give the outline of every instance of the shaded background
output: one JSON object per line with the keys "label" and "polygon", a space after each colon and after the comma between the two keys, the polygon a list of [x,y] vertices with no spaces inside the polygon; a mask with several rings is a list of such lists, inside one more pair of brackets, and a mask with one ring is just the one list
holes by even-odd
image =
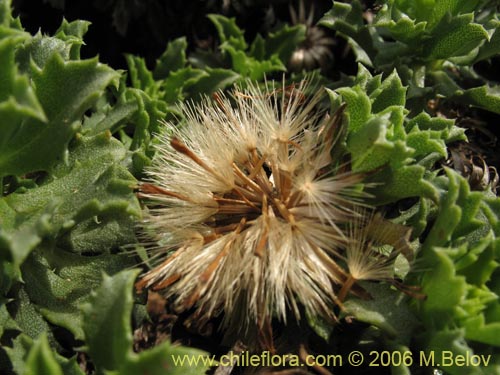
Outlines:
{"label": "shaded background", "polygon": [[[282,0],[129,0],[17,0],[13,0],[14,14],[20,16],[23,25],[28,32],[35,33],[40,29],[43,33],[52,34],[60,25],[63,17],[70,21],[81,19],[92,23],[85,37],[86,45],[82,49],[82,58],[99,55],[101,60],[116,69],[127,69],[123,53],[129,53],[144,57],[150,67],[161,54],[169,41],[182,36],[186,36],[191,50],[197,47],[204,48],[216,46],[216,30],[205,15],[212,13],[222,14],[231,17],[236,17],[238,26],[245,30],[245,36],[248,41],[252,41],[258,32],[264,35],[282,22],[290,22],[289,5],[298,6],[298,1]],[[306,0],[306,11],[313,3],[316,22],[331,6],[331,0]]]}

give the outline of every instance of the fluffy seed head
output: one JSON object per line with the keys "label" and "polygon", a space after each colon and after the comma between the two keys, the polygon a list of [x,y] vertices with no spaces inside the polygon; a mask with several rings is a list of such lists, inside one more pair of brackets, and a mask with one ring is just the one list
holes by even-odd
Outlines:
{"label": "fluffy seed head", "polygon": [[317,109],[322,94],[307,99],[303,93],[306,88],[304,83],[296,87],[273,88],[268,85],[264,91],[251,83],[246,90],[236,89],[229,97],[218,93],[213,100],[207,98],[200,104],[185,105],[181,108],[185,118],[183,126],[166,122],[153,164],[148,171],[149,180],[141,186],[141,195],[147,199],[149,208],[145,214],[144,231],[156,244],[151,250],[156,265],[139,281],[139,286],[151,287],[174,299],[175,306],[181,311],[191,309],[199,323],[225,312],[225,323],[243,326],[247,323],[260,324],[274,317],[284,321],[289,310],[299,319],[300,304],[313,316],[332,318],[338,286],[347,279],[346,272],[337,264],[339,243],[344,242],[347,224],[355,215],[361,196],[356,188],[362,176],[338,170],[338,162],[331,157],[341,119],[341,110],[331,117]]}

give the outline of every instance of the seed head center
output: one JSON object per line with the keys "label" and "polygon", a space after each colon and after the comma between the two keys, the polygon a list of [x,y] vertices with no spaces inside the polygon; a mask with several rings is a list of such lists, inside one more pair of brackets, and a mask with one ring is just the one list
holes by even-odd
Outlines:
{"label": "seed head center", "polygon": [[245,218],[246,222],[250,222],[260,216],[272,215],[288,222],[294,223],[294,218],[290,210],[292,201],[290,200],[292,183],[290,173],[284,171],[264,155],[259,155],[256,150],[251,150],[244,162],[232,164],[234,179],[234,187],[220,197],[215,195],[213,199],[217,202],[219,208],[217,214],[224,222],[230,221],[234,224]]}

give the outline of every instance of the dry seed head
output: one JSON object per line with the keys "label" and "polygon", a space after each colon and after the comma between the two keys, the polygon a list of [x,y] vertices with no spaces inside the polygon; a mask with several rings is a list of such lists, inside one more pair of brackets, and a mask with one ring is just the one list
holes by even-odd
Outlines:
{"label": "dry seed head", "polygon": [[394,268],[394,260],[401,253],[397,247],[388,254],[380,250],[379,246],[387,244],[385,231],[384,227],[379,226],[378,231],[379,241],[374,241],[373,236],[369,236],[369,230],[375,217],[371,217],[365,226],[355,224],[350,227],[350,238],[345,252],[346,260],[350,276],[358,280],[389,280],[393,278]]}
{"label": "dry seed head", "polygon": [[[331,117],[317,109],[322,93],[309,99],[304,96],[305,82],[296,87],[267,86],[264,92],[251,83],[246,91],[236,89],[229,98],[220,94],[199,104],[183,105],[185,122],[181,127],[166,122],[153,164],[148,171],[149,180],[141,186],[141,196],[147,199],[149,209],[145,212],[144,233],[155,233],[153,240],[157,244],[151,251],[156,263],[138,284],[162,291],[166,297],[173,297],[175,306],[181,311],[193,308],[196,319],[203,322],[225,311],[225,323],[245,327],[248,323],[259,324],[275,317],[284,321],[289,310],[299,319],[299,304],[303,305],[309,314],[332,318],[338,286],[347,278],[346,272],[337,264],[339,246],[346,238],[345,229],[354,216],[361,197],[356,188],[362,177],[351,173],[337,173],[330,155],[336,141],[332,127],[341,125],[341,113]],[[234,316],[244,316],[246,321],[232,321]]]}
{"label": "dry seed head", "polygon": [[[359,214],[355,220],[349,224],[348,236],[343,254],[348,272],[348,278],[343,284],[338,294],[339,301],[343,301],[356,281],[384,281],[393,282],[396,258],[401,255],[410,263],[413,259],[413,252],[409,246],[409,240],[411,232],[410,228],[383,219],[380,213],[369,213],[363,208],[357,208]],[[404,285],[400,284],[400,289],[404,290]]]}

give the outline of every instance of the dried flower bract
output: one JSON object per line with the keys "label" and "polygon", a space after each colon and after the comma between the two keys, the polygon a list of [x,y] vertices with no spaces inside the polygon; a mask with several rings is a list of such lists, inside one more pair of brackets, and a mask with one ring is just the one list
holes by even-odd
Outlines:
{"label": "dried flower bract", "polygon": [[275,317],[285,322],[289,310],[298,319],[301,305],[313,316],[334,318],[333,309],[337,301],[336,292],[348,276],[335,259],[342,259],[337,249],[347,236],[346,225],[356,214],[361,197],[357,186],[361,179],[360,175],[338,170],[339,161],[332,160],[332,149],[337,143],[343,108],[332,116],[317,108],[323,93],[308,98],[303,93],[307,86],[303,84],[277,88],[268,84],[264,92],[251,83],[246,90],[237,89],[229,96],[218,94],[202,103],[182,106],[185,122],[181,127],[168,122],[162,135],[152,167],[148,170],[149,180],[141,185],[141,195],[149,202],[143,229],[150,237],[153,232],[155,245],[151,251],[156,262],[151,271],[144,275],[138,285],[162,291],[166,297],[173,297],[176,308],[180,311],[191,309],[198,323],[225,312],[225,323],[243,327],[253,324],[262,325]]}

